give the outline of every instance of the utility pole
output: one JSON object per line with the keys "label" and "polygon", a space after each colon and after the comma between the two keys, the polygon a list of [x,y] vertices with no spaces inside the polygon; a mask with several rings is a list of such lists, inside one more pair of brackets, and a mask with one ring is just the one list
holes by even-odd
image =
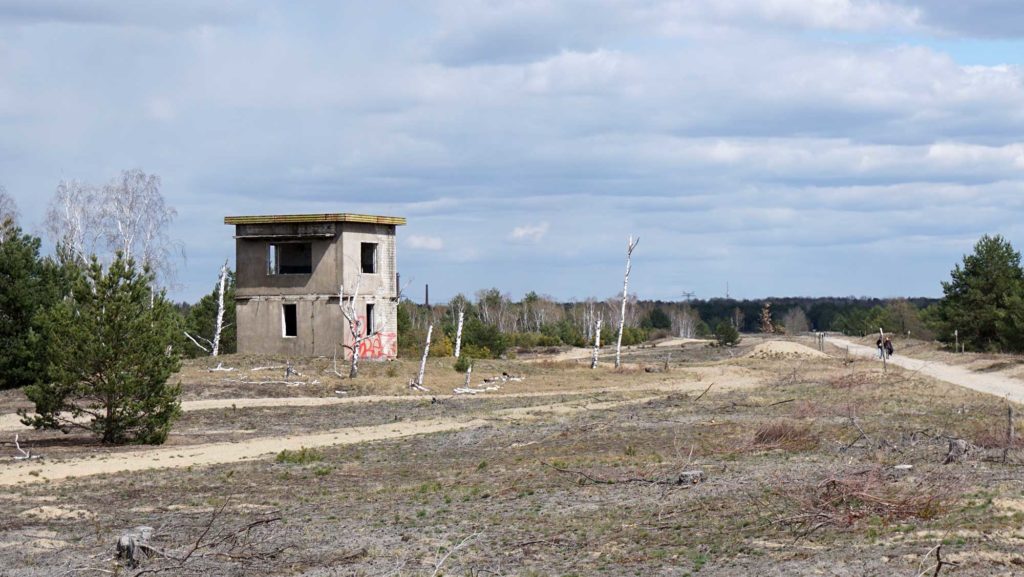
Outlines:
{"label": "utility pole", "polygon": [[682,296],[688,304],[695,295],[695,292],[689,291],[691,292],[684,292],[683,291]]}

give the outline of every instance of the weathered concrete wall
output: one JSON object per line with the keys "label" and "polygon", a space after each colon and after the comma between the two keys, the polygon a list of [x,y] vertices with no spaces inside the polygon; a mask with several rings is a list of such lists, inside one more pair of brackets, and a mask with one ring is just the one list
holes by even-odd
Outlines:
{"label": "weathered concrete wall", "polygon": [[[337,294],[339,273],[336,237],[328,238],[310,236],[294,238],[281,237],[290,234],[335,234],[336,223],[321,223],[316,230],[299,230],[300,225],[288,224],[262,225],[238,225],[238,236],[264,234],[266,238],[236,238],[236,294],[241,297],[274,295]],[[268,274],[268,246],[279,243],[296,240],[311,243],[313,272],[309,274]]]}
{"label": "weathered concrete wall", "polygon": [[[245,299],[236,299],[238,351],[243,353],[278,354],[289,356],[331,356],[340,343],[345,325],[335,296],[332,303],[329,297],[285,296],[264,296]],[[282,304],[296,304],[296,337],[284,337]]]}
{"label": "weathered concrete wall", "polygon": [[[336,351],[339,357],[350,358],[350,350],[339,345],[353,346],[354,339],[339,306],[337,297],[270,296],[236,299],[238,351],[242,353],[275,354],[290,356],[332,356]],[[374,303],[378,330],[376,335],[359,343],[360,357],[367,359],[384,359],[397,357],[397,305],[393,300],[370,297],[358,299],[356,310],[364,328],[361,335],[365,336],[366,319],[365,315],[366,303]],[[284,337],[283,304],[296,304],[296,337]]]}
{"label": "weathered concrete wall", "polygon": [[[394,226],[354,223],[341,223],[341,269],[345,285],[347,291],[351,290],[356,281],[356,276],[360,277],[360,295],[372,295],[378,298],[397,297],[396,275],[397,269]],[[373,274],[361,274],[361,243],[378,243],[377,272]]]}
{"label": "weathered concrete wall", "polygon": [[[342,342],[350,347],[354,341],[338,303],[338,293],[343,280],[348,296],[359,281],[359,297],[354,305],[365,332],[367,303],[374,303],[377,335],[360,343],[360,357],[370,359],[394,358],[397,354],[397,270],[394,225],[334,223],[237,225],[236,234],[236,242],[236,300],[238,352],[292,356],[332,356],[337,349],[339,356],[349,357],[349,350],[338,346]],[[268,274],[268,246],[294,239],[312,243],[312,274]],[[361,244],[365,242],[377,243],[377,271],[371,274],[361,273]],[[282,304],[296,304],[296,337],[283,337]],[[324,234],[337,234],[332,238],[323,238]]]}

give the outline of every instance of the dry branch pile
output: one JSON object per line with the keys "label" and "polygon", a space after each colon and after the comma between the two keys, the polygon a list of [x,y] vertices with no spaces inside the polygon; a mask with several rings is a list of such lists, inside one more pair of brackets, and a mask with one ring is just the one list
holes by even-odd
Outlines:
{"label": "dry branch pile", "polygon": [[865,519],[878,518],[887,523],[910,519],[929,520],[947,510],[958,491],[953,490],[954,482],[946,478],[931,477],[917,480],[899,479],[882,466],[858,472],[835,475],[805,487],[795,487],[790,483],[781,483],[770,491],[770,499],[759,502],[761,506],[771,508],[768,501],[784,504],[782,510],[777,509],[775,523],[791,530],[799,537],[804,537],[824,527],[848,528]]}

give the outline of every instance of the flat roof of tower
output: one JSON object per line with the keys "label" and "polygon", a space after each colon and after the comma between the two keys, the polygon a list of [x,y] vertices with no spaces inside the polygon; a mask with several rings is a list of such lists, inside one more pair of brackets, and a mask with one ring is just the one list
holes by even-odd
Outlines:
{"label": "flat roof of tower", "polygon": [[346,222],[392,225],[397,226],[406,224],[406,219],[402,217],[357,214],[347,213],[328,213],[326,214],[267,215],[243,216],[226,216],[223,222],[227,225],[267,224],[291,223]]}

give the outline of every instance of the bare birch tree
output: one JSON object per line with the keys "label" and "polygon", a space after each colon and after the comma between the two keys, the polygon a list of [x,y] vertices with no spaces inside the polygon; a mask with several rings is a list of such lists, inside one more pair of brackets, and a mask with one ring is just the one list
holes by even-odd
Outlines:
{"label": "bare birch tree", "polygon": [[356,275],[354,286],[350,296],[346,298],[344,285],[340,285],[339,296],[339,304],[342,314],[346,320],[352,341],[352,345],[345,345],[343,340],[342,347],[350,349],[351,353],[349,378],[356,378],[358,374],[358,365],[360,358],[360,349],[363,341],[376,336],[384,325],[376,318],[372,324],[374,330],[368,334],[364,334],[364,325],[356,310],[356,304],[358,299],[361,280],[361,275]]}
{"label": "bare birch tree", "polygon": [[458,311],[458,317],[455,346],[454,351],[454,357],[459,359],[461,350],[461,342],[463,330],[465,312],[462,307],[460,302],[460,308]]}
{"label": "bare birch tree", "polygon": [[433,324],[429,325],[423,350],[421,362],[415,384],[421,390],[425,390],[424,387],[425,367],[429,354],[430,345],[432,336]]}
{"label": "bare birch tree", "polygon": [[219,355],[221,336],[224,324],[223,324],[225,309],[224,301],[225,287],[228,275],[228,260],[226,259],[224,264],[221,269],[218,287],[218,305],[214,336],[212,346],[211,356],[215,357]]}
{"label": "bare birch tree", "polygon": [[60,246],[74,259],[84,263],[90,255],[95,254],[97,248],[98,234],[100,227],[99,194],[95,188],[85,183],[74,180],[61,180],[48,206],[46,228],[51,241]]}
{"label": "bare birch tree", "polygon": [[594,341],[591,364],[591,369],[596,369],[598,364],[598,356],[600,348],[600,338],[602,321],[599,317],[596,322],[596,326],[594,332]]}
{"label": "bare birch tree", "polygon": [[168,229],[177,214],[173,208],[166,205],[160,191],[161,181],[158,175],[149,175],[138,169],[124,171],[102,189],[100,214],[104,236],[109,248],[114,251],[120,251],[128,258],[133,258],[143,266],[147,266],[166,282],[172,281],[175,271],[171,258],[180,245],[170,237]]}
{"label": "bare birch tree", "polygon": [[694,338],[696,335],[696,329],[701,320],[697,311],[691,308],[689,304],[684,304],[681,310],[674,314],[673,323],[676,333],[679,337],[686,338]]}
{"label": "bare birch tree", "polygon": [[9,195],[4,187],[0,185],[0,225],[1,225],[8,221],[13,222],[17,221],[18,215],[18,211],[17,206],[13,198]]}
{"label": "bare birch tree", "polygon": [[160,191],[160,178],[137,169],[124,171],[101,189],[75,180],[62,180],[58,185],[47,212],[47,230],[52,241],[63,246],[74,258],[84,260],[103,249],[110,251],[103,260],[112,260],[114,254],[120,251],[126,260],[133,259],[140,267],[147,267],[156,274],[160,283],[166,285],[174,278],[175,267],[172,258],[176,252],[181,254],[181,243],[170,236],[169,228],[177,213],[172,207],[167,206]]}
{"label": "bare birch tree", "polygon": [[627,253],[623,292],[618,335],[616,349],[615,368],[621,368],[621,346],[623,333],[625,325],[626,306],[628,295],[628,281],[631,270],[631,256],[633,251],[638,244],[639,238],[635,239],[630,235],[627,242]]}

